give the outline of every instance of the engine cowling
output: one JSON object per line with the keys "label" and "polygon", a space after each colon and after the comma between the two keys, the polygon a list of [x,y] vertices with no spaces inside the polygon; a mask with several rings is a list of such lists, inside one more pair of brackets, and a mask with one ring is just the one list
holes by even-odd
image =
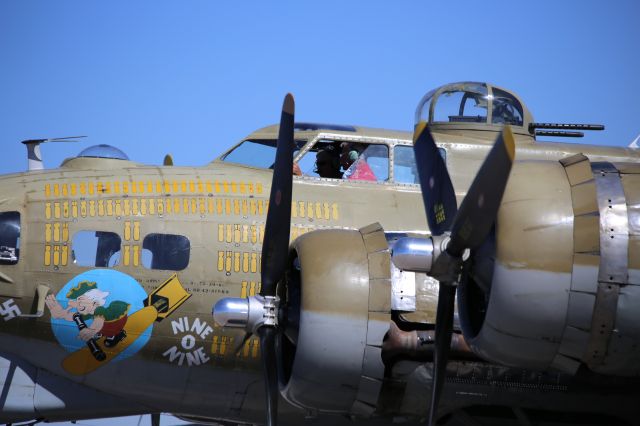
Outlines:
{"label": "engine cowling", "polygon": [[[485,359],[512,366],[542,370],[552,368],[574,373],[584,364],[597,373],[628,376],[640,376],[640,277],[640,166],[590,162],[585,156],[579,155],[558,162],[525,162],[514,164],[496,224],[495,238],[478,251],[474,260],[479,272],[471,271],[459,292],[459,314],[465,337],[474,351]],[[487,278],[486,265],[493,261],[492,272]]]}
{"label": "engine cowling", "polygon": [[289,303],[300,304],[290,316],[287,334],[296,334],[290,339],[283,338],[280,358],[285,363],[281,376],[281,393],[291,404],[311,410],[346,414],[371,415],[375,409],[384,374],[381,351],[383,337],[389,329],[390,315],[390,256],[384,233],[378,224],[357,231],[345,230],[327,230],[310,233],[298,238],[293,245],[294,260],[287,283]]}

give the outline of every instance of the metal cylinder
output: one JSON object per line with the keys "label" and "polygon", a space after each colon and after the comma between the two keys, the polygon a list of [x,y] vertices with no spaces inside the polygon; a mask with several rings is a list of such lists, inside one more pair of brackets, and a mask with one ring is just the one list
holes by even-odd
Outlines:
{"label": "metal cylinder", "polygon": [[215,322],[222,327],[233,327],[244,328],[248,324],[249,318],[249,300],[246,298],[224,298],[215,303],[213,310],[213,314]]}
{"label": "metal cylinder", "polygon": [[392,260],[396,267],[402,270],[427,273],[431,270],[433,259],[434,246],[431,238],[422,238],[406,237],[398,240],[394,245],[392,249]]}

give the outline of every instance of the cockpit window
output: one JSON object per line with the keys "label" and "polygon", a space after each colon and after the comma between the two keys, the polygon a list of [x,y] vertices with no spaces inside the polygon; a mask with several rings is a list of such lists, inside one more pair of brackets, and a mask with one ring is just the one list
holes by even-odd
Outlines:
{"label": "cockpit window", "polygon": [[507,92],[493,87],[493,99],[492,122],[494,124],[508,124],[522,126],[523,124],[523,109],[520,103],[514,96]]}
{"label": "cockpit window", "polygon": [[19,212],[2,212],[0,215],[0,265],[12,265],[18,263],[20,251],[20,232],[21,228],[20,221],[20,216]]}
{"label": "cockpit window", "polygon": [[341,179],[355,181],[364,181],[379,182],[389,180],[389,154],[388,147],[383,144],[373,144],[358,142],[349,142],[329,140],[320,140],[305,154],[298,164],[304,176],[318,177],[334,179]]}
{"label": "cockpit window", "polygon": [[[414,150],[412,146],[396,145],[394,148],[394,180],[396,183],[409,184],[419,184],[419,178],[416,165]],[[442,158],[446,161],[446,150],[443,148],[437,148]]]}
{"label": "cockpit window", "polygon": [[[267,139],[265,140],[245,140],[231,151],[224,155],[221,159],[222,161],[236,163],[259,168],[272,168],[275,160],[276,145],[277,141],[274,139]],[[302,140],[297,140],[294,155],[307,142]]]}
{"label": "cockpit window", "polygon": [[487,119],[488,97],[488,91],[486,85],[477,83],[466,83],[458,88],[454,86],[451,90],[447,90],[439,94],[436,100],[433,118],[434,122],[486,123]]}
{"label": "cockpit window", "polygon": [[190,242],[187,237],[181,235],[153,233],[146,236],[143,242],[142,259],[142,263],[145,268],[151,269],[170,270],[177,271],[185,269],[189,265],[190,251]]}

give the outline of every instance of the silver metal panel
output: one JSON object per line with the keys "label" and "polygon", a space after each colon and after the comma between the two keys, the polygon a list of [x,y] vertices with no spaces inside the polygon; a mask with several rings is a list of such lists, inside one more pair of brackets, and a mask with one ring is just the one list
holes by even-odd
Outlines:
{"label": "silver metal panel", "polygon": [[591,326],[592,315],[595,302],[595,295],[577,292],[571,292],[569,295],[569,301],[567,319],[567,325],[585,330],[589,330]]}
{"label": "silver metal panel", "polygon": [[586,331],[578,329],[574,327],[567,326],[565,330],[559,350],[560,354],[579,360],[583,359],[589,340],[589,333]]}
{"label": "silver metal panel", "polygon": [[586,292],[595,294],[597,291],[598,278],[599,268],[575,263],[573,264],[571,291]]}
{"label": "silver metal panel", "polygon": [[381,380],[384,378],[384,371],[385,367],[382,361],[381,352],[381,348],[367,346],[365,349],[364,361],[363,366],[363,370],[362,374],[367,377],[374,378]]}
{"label": "silver metal panel", "polygon": [[383,339],[385,335],[389,330],[390,319],[387,317],[385,321],[372,318],[371,313],[370,313],[367,330],[367,345],[374,346],[381,346]]}
{"label": "silver metal panel", "polygon": [[359,384],[358,388],[358,392],[356,398],[357,401],[361,401],[374,406],[377,404],[379,394],[382,387],[383,381],[372,378],[366,377],[362,377]]}
{"label": "silver metal panel", "polygon": [[392,310],[411,312],[416,310],[415,276],[415,272],[407,271],[403,271],[396,267],[392,263],[392,283],[391,306]]}
{"label": "silver metal panel", "polygon": [[551,364],[551,368],[563,372],[573,375],[575,375],[581,363],[573,359],[565,356],[559,353],[554,359]]}

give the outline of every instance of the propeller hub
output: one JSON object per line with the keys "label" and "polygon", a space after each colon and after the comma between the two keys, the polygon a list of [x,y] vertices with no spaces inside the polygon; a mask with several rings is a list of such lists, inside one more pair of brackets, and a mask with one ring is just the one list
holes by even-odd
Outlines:
{"label": "propeller hub", "polygon": [[224,298],[219,300],[214,306],[212,312],[215,322],[222,327],[243,328],[248,332],[253,333],[263,325],[274,327],[278,325],[278,318],[279,298],[276,296],[262,296],[258,295],[245,298]]}

